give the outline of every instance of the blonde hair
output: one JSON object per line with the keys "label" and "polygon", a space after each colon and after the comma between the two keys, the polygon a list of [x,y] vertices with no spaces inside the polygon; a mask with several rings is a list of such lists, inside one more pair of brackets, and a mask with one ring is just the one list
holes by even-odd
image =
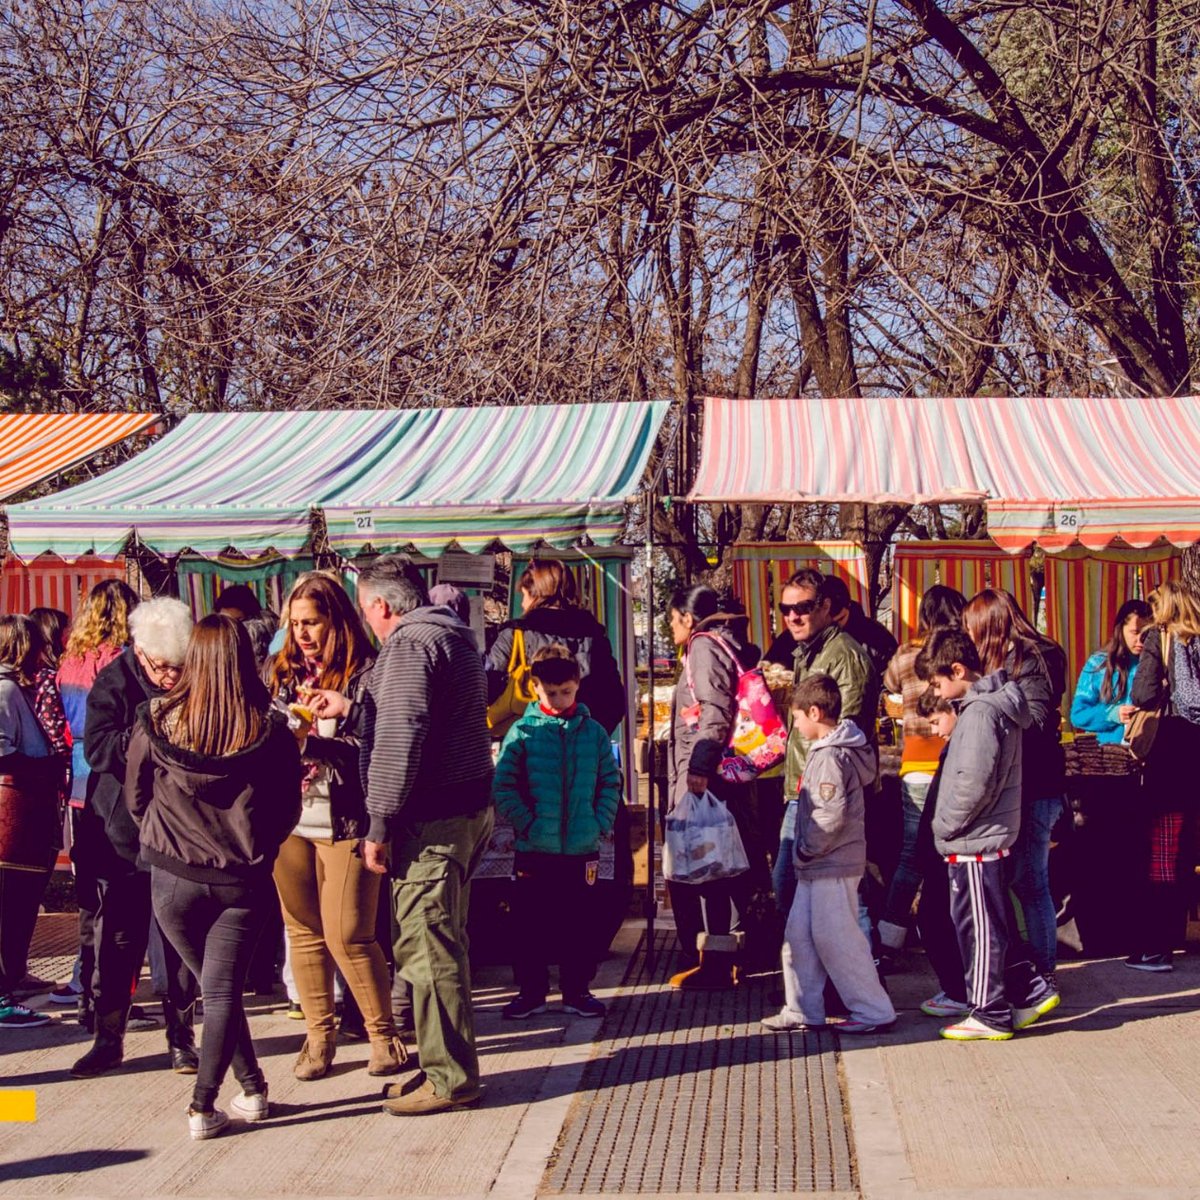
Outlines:
{"label": "blonde hair", "polygon": [[1186,643],[1194,636],[1200,635],[1200,602],[1195,593],[1178,581],[1165,579],[1149,597],[1155,624]]}
{"label": "blonde hair", "polygon": [[129,615],[139,602],[139,596],[123,580],[103,580],[92,588],[73,621],[63,656],[80,657],[103,646],[123,647],[130,641]]}

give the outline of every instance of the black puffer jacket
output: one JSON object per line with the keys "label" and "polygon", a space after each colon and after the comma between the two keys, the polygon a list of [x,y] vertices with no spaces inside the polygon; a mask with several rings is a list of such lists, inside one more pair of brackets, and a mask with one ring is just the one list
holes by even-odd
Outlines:
{"label": "black puffer jacket", "polygon": [[[1014,644],[1005,659],[1004,669],[1023,694],[1033,722],[1022,734],[1022,801],[1027,806],[1034,801],[1062,796],[1065,786],[1065,760],[1060,738],[1061,706],[1066,687],[1067,666],[1065,652],[1055,642],[1021,639],[1019,647]],[[1019,652],[1021,659],[1020,666],[1016,665]]]}
{"label": "black puffer jacket", "polygon": [[[368,820],[360,768],[360,760],[367,729],[366,695],[373,663],[373,658],[352,676],[344,691],[351,704],[350,714],[339,721],[335,736],[326,738],[312,733],[306,740],[303,759],[327,763],[330,768],[330,803],[334,841],[366,837]],[[297,697],[294,685],[288,684],[280,689],[278,696],[285,705],[295,702]]]}
{"label": "black puffer jacket", "polygon": [[611,734],[626,716],[627,700],[622,679],[605,630],[592,614],[581,608],[552,608],[536,607],[520,618],[502,626],[488,654],[486,665],[489,705],[502,694],[506,685],[515,629],[520,628],[524,634],[526,660],[531,660],[537,649],[556,643],[564,644],[578,660],[581,673],[581,684],[578,699],[587,706],[592,716]]}
{"label": "black puffer jacket", "polygon": [[279,848],[300,818],[300,758],[296,741],[283,720],[272,715],[256,741],[238,753],[222,756],[204,755],[173,744],[164,735],[151,704],[142,705],[128,746],[124,800],[132,820],[139,826],[142,862],[203,883],[237,882],[270,873]]}
{"label": "black puffer jacket", "polygon": [[85,804],[91,807],[103,823],[108,840],[119,857],[131,863],[137,861],[139,846],[138,831],[123,801],[123,790],[126,774],[126,755],[138,708],[150,699],[164,694],[149,680],[138,660],[134,649],[131,645],[99,672],[88,696],[84,737],[84,753],[92,772],[88,776]]}

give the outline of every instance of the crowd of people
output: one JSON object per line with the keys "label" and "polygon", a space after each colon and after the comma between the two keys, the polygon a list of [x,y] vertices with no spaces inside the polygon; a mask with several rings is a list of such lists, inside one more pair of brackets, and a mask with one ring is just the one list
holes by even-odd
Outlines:
{"label": "crowd of people", "polygon": [[[622,822],[621,777],[609,738],[625,716],[625,688],[603,627],[578,604],[571,573],[557,560],[535,560],[518,580],[523,610],[481,654],[461,592],[427,587],[405,555],[381,555],[360,570],[354,600],[333,574],[301,575],[277,619],[245,588],[227,588],[215,612],[197,621],[178,599],[142,600],[121,582],[99,583],[71,622],[53,609],[0,617],[0,1031],[23,1031],[50,1019],[20,1002],[37,910],[66,832],[79,911],[80,951],[73,976],[51,999],[75,1004],[94,1041],[69,1072],[86,1079],[121,1067],[127,1029],[155,1021],[132,1003],[147,954],[162,1009],[170,1069],[194,1077],[187,1132],[197,1140],[270,1116],[269,1087],[256,1054],[243,1000],[265,946],[273,985],[280,914],[286,952],[281,967],[306,1031],[292,1073],[307,1082],[327,1076],[342,1032],[355,1022],[371,1045],[367,1073],[392,1078],[382,1108],[396,1117],[446,1111],[480,1100],[467,930],[470,884],[499,812],[515,831],[513,906],[516,994],[501,1015],[519,1021],[545,1010],[555,965],[563,1011],[594,1019],[606,1009],[589,988],[608,936],[598,906],[600,842]],[[896,1019],[878,963],[918,934],[940,987],[921,1007],[951,1040],[1007,1039],[1059,1004],[1055,907],[1048,868],[1053,830],[1065,811],[1060,723],[1067,659],[1003,590],[971,597],[937,586],[922,598],[918,638],[901,647],[851,600],[843,581],[802,570],[781,589],[782,632],[764,655],[747,641],[745,616],[703,584],[675,594],[669,617],[681,664],[671,709],[670,803],[712,792],[737,822],[751,867],[726,879],[668,884],[682,961],[670,984],[683,991],[737,985],[750,935],[783,970],[782,1006],[762,1024],[773,1032],[818,1026],[840,1005],[843,1034],[880,1032]],[[1129,967],[1168,971],[1186,921],[1193,807],[1179,781],[1200,729],[1200,600],[1171,581],[1120,610],[1110,644],[1087,661],[1071,707],[1074,726],[1120,746],[1139,712],[1162,714],[1144,773],[1124,777],[1131,828],[1141,829],[1146,864]],[[776,778],[724,777],[743,679],[763,658],[793,670],[786,758]],[[887,814],[879,785],[878,721],[881,687],[904,707],[898,812]],[[890,819],[902,831],[896,860],[882,886],[866,868]],[[239,1088],[224,1110],[217,1101],[230,1069]],[[202,998],[205,1027],[197,1044],[194,1014]],[[406,1040],[414,1041],[421,1070],[412,1072]]]}
{"label": "crowd of people", "polygon": [[[738,716],[739,681],[761,656],[746,640],[747,617],[709,587],[683,589],[671,599],[671,628],[683,662],[672,705],[670,768],[672,802],[709,791],[727,805],[749,854],[749,872],[698,884],[669,883],[684,968],[670,982],[680,989],[735,986],[765,874],[782,918],[783,1004],[762,1025],[774,1031],[822,1026],[831,1003],[847,1015],[838,1028],[848,1035],[886,1030],[896,1018],[882,976],[916,932],[940,987],[920,1008],[946,1022],[940,1034],[950,1040],[1005,1040],[1058,1007],[1058,911],[1049,876],[1052,839],[1069,819],[1060,713],[1068,678],[1065,652],[1035,628],[1010,592],[988,589],[969,599],[948,587],[934,586],[922,597],[918,637],[902,647],[851,603],[844,581],[804,569],[781,588],[782,631],[761,659],[793,668],[790,725],[783,782],[721,771]],[[1120,805],[1126,843],[1140,863],[1137,893],[1126,897],[1133,930],[1127,967],[1166,972],[1184,936],[1190,893],[1194,807],[1178,782],[1200,726],[1200,600],[1171,580],[1149,597],[1122,605],[1108,646],[1088,659],[1076,688],[1070,716],[1075,730],[1117,747],[1127,746],[1137,714],[1155,714],[1159,731],[1147,756],[1110,780],[1109,799]],[[877,735],[881,687],[903,707],[897,814],[880,785]],[[890,857],[882,832],[899,826],[899,851]],[[766,845],[777,825],[781,833],[773,856]]]}

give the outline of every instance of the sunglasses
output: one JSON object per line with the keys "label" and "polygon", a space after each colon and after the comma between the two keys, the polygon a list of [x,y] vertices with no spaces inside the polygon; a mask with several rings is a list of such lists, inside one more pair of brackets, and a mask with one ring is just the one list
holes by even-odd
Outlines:
{"label": "sunglasses", "polygon": [[792,614],[799,616],[809,615],[817,609],[821,602],[819,599],[815,598],[791,604],[782,602],[779,607],[781,613],[785,618]]}

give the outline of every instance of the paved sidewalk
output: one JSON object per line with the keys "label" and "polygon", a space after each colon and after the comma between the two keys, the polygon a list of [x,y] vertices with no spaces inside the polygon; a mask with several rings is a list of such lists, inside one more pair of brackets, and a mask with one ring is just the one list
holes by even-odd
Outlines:
{"label": "paved sidewalk", "polygon": [[[613,1006],[603,1024],[551,1013],[524,1023],[500,1022],[499,1009],[510,993],[505,970],[480,971],[475,992],[488,1095],[479,1109],[414,1120],[385,1117],[378,1109],[379,1082],[365,1075],[366,1045],[343,1043],[330,1078],[302,1085],[289,1072],[303,1032],[277,1004],[251,999],[252,1025],[271,1083],[275,1118],[260,1127],[239,1126],[213,1142],[191,1143],[183,1127],[190,1082],[167,1071],[162,1031],[130,1034],[128,1066],[96,1081],[70,1081],[65,1071],[87,1043],[73,1022],[64,1018],[39,1031],[5,1034],[0,1047],[0,1086],[36,1089],[40,1116],[35,1125],[0,1125],[0,1196],[417,1196],[514,1200],[548,1194],[765,1195],[1001,1200],[1200,1197],[1200,957],[1180,957],[1174,975],[1142,975],[1112,961],[1066,964],[1060,974],[1067,1002],[1052,1017],[1009,1043],[954,1045],[937,1038],[937,1024],[915,1010],[931,989],[920,955],[889,982],[902,1016],[894,1033],[853,1043],[833,1035],[759,1035],[771,979],[754,981],[737,995],[681,997],[664,988],[669,953],[650,971],[635,951],[638,930],[628,926],[596,984]],[[45,940],[37,973],[60,975],[70,959]]]}

